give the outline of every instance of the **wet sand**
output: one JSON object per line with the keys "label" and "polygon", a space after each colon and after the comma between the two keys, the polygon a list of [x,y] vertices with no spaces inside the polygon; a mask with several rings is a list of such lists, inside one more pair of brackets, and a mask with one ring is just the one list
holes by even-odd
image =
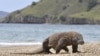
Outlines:
{"label": "wet sand", "polygon": [[[59,54],[36,54],[32,55],[20,54],[14,54],[17,53],[31,53],[35,50],[41,46],[39,45],[25,46],[0,46],[0,56],[100,56],[100,42],[96,43],[86,43],[83,45],[79,45],[79,49],[77,49],[81,52],[79,53],[72,53],[72,49],[71,46],[68,46],[69,50],[69,53],[67,53],[62,50],[61,51]],[[50,50],[54,53],[56,52],[52,49]]]}

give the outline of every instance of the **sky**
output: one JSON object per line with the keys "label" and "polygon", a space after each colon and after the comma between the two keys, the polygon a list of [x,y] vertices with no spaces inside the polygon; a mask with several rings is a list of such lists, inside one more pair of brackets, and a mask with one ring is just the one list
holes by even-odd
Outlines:
{"label": "sky", "polygon": [[21,9],[31,4],[32,4],[33,1],[36,2],[40,1],[38,0],[1,0],[0,3],[0,11],[10,12],[14,12],[13,11]]}

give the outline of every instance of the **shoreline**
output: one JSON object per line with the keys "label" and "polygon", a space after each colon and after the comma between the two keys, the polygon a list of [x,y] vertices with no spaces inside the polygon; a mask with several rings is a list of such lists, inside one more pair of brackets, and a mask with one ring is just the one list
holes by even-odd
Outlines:
{"label": "shoreline", "polygon": [[[19,45],[15,46],[17,45],[13,46],[4,46],[0,47],[1,52],[0,50],[0,56],[68,56],[66,55],[71,56],[99,56],[100,54],[100,42],[95,42],[93,43],[86,43],[83,45],[79,45],[79,46],[78,50],[82,52],[80,53],[72,53],[72,49],[70,45],[69,47],[68,45],[69,53],[65,53],[62,49],[61,52],[58,54],[36,54],[32,55],[18,54],[12,54],[15,53],[31,53],[35,50],[39,48],[41,45],[27,45],[17,46]],[[54,52],[56,51],[52,50],[50,51]]]}
{"label": "shoreline", "polygon": [[[21,42],[11,43],[1,42],[0,44],[0,48],[2,46],[31,46],[38,45],[42,45],[42,42]],[[96,43],[100,43],[99,41],[93,41],[89,42],[84,42],[87,43],[91,43],[95,44]]]}
{"label": "shoreline", "polygon": [[43,43],[41,42],[22,42],[10,43],[4,42],[0,42],[0,46],[18,46],[31,45],[41,45]]}

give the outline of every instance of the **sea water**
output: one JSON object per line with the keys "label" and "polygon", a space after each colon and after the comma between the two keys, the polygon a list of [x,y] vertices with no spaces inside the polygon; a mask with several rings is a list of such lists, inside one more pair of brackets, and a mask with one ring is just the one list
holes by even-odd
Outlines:
{"label": "sea water", "polygon": [[0,45],[30,45],[41,44],[44,39],[48,37],[48,36],[54,34],[52,33],[60,32],[75,31],[81,33],[83,35],[85,43],[86,42],[100,42],[100,25],[56,25],[52,24],[54,25],[50,24],[0,24]]}

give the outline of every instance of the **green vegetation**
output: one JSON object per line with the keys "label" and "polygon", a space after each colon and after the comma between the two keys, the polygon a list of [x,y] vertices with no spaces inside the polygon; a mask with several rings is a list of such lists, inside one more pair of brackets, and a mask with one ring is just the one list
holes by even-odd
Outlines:
{"label": "green vegetation", "polygon": [[76,14],[70,15],[71,17],[82,18],[92,19],[96,19],[100,20],[100,5],[99,4],[97,5],[93,8],[92,9],[91,11],[78,13]]}
{"label": "green vegetation", "polygon": [[37,4],[36,2],[32,2],[32,6],[33,6]]}
{"label": "green vegetation", "polygon": [[97,2],[97,0],[89,0],[88,3],[88,7],[87,11],[88,11],[95,6],[96,6]]}
{"label": "green vegetation", "polygon": [[79,0],[80,3],[84,2],[82,1],[84,0]]}
{"label": "green vegetation", "polygon": [[[40,18],[41,19],[42,17],[42,19],[46,16],[48,17],[47,20],[48,18],[47,22],[53,23],[57,23],[55,22],[60,23],[61,21],[61,23],[65,22],[63,23],[70,23],[68,22],[74,23],[72,22],[76,23],[79,22],[80,24],[81,20],[77,20],[77,18],[79,19],[86,18],[85,21],[82,23],[89,21],[87,20],[86,19],[100,20],[100,15],[99,17],[100,13],[100,0],[39,0],[41,1],[37,3],[33,2],[32,3],[32,4],[26,7],[21,10],[16,11],[10,14],[10,17],[12,17],[11,21],[12,20],[13,22],[13,19],[16,20],[18,19],[18,21],[20,21],[19,19],[21,19],[21,21],[24,17],[25,16],[29,15]],[[9,20],[10,22],[10,19]]]}
{"label": "green vegetation", "polygon": [[[39,17],[43,17],[45,15],[52,15],[57,17],[60,16],[65,15],[63,16],[69,15],[74,13],[78,13],[81,12],[86,11],[87,7],[87,2],[88,4],[87,0],[85,0],[81,3],[78,2],[78,0],[43,0],[39,2],[33,7],[29,6],[22,10],[21,13],[24,15],[28,15],[29,14]],[[34,4],[34,3],[33,2],[33,4]],[[73,9],[74,9],[74,10],[73,11]]]}

